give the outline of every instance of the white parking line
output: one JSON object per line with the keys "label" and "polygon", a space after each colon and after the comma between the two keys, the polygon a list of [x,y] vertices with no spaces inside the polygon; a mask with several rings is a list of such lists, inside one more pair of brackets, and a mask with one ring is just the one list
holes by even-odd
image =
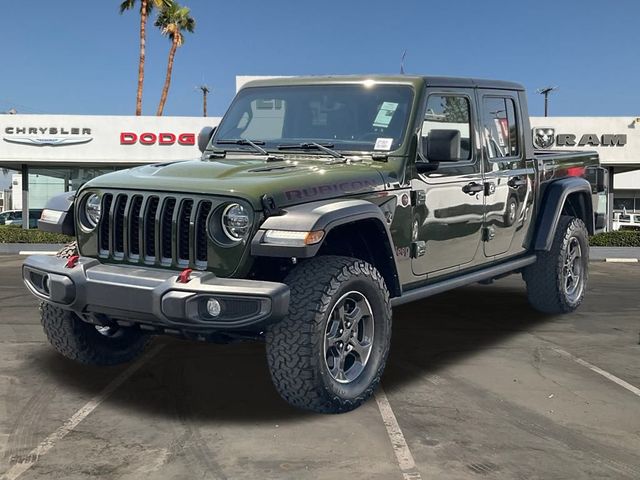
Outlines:
{"label": "white parking line", "polygon": [[640,388],[634,386],[614,375],[594,365],[559,348],[553,348],[554,351],[565,357],[570,359],[615,383],[636,395],[640,397]]}
{"label": "white parking line", "polygon": [[638,263],[638,258],[605,258],[605,262],[610,263]]}
{"label": "white parking line", "polygon": [[157,345],[145,354],[137,361],[121,373],[100,392],[91,399],[62,425],[57,430],[47,437],[26,456],[29,460],[24,462],[15,464],[2,476],[2,480],[15,480],[32,467],[36,463],[40,456],[44,455],[55,446],[56,442],[62,439],[71,432],[118,388],[148,361],[162,349],[165,345]]}
{"label": "white parking line", "polygon": [[55,251],[19,251],[18,254],[19,255],[23,256],[28,255],[55,255],[58,253]]}
{"label": "white parking line", "polygon": [[419,472],[417,472],[415,462],[404,436],[382,386],[380,385],[375,394],[375,398],[395,454],[404,480],[421,480],[422,478]]}

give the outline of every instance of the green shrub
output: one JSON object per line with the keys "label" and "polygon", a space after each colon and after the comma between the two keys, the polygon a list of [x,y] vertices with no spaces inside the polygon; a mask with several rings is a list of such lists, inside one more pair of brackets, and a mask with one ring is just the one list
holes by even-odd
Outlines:
{"label": "green shrub", "polygon": [[591,246],[620,247],[640,247],[640,231],[624,230],[615,231],[598,234],[590,238],[589,242]]}
{"label": "green shrub", "polygon": [[19,226],[6,226],[2,225],[0,228],[0,243],[31,243],[35,244],[40,243],[63,244],[71,242],[73,238],[65,235],[45,232],[35,229],[24,230]]}

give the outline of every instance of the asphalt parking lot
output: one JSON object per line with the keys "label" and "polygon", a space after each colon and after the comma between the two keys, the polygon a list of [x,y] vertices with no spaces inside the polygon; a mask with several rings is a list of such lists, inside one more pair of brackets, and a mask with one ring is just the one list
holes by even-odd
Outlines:
{"label": "asphalt parking lot", "polygon": [[165,338],[156,339],[149,354],[133,365],[114,368],[93,368],[77,365],[59,356],[47,344],[39,324],[37,303],[22,285],[20,275],[21,256],[0,256],[0,470],[5,478],[36,479],[298,479],[302,478],[397,479],[640,479],[640,295],[640,265],[592,263],[590,285],[586,301],[577,313],[561,317],[544,316],[529,309],[520,277],[514,275],[489,286],[471,286],[395,309],[391,357],[378,396],[353,413],[327,417],[294,410],[281,401],[271,385],[261,344],[210,345]]}

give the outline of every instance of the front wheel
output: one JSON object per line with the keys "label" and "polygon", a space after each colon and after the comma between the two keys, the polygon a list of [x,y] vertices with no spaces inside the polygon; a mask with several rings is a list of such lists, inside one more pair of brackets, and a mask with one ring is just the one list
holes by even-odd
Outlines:
{"label": "front wheel", "polygon": [[389,294],[383,278],[375,267],[363,261],[347,257],[325,256],[308,260],[295,268],[284,281],[291,287],[291,299],[288,317],[270,327],[267,333],[267,358],[273,382],[280,395],[288,402],[297,407],[323,413],[340,413],[355,409],[372,395],[380,380],[389,350],[391,334],[391,312]]}
{"label": "front wheel", "polygon": [[573,311],[581,304],[587,287],[589,254],[588,234],[584,222],[578,218],[567,216],[560,217],[551,248],[548,252],[540,252],[536,263],[526,268],[523,275],[526,282],[529,302],[536,309],[544,313],[567,313]]}
{"label": "front wheel", "polygon": [[70,359],[83,364],[103,366],[122,364],[133,360],[142,354],[149,340],[148,336],[136,330],[114,326],[106,327],[96,326],[83,321],[74,313],[52,305],[43,301],[40,307],[42,326],[49,342],[57,352]]}
{"label": "front wheel", "polygon": [[[136,330],[114,326],[96,326],[83,321],[74,312],[63,309],[43,301],[40,306],[41,323],[48,340],[57,352],[70,359],[85,364],[103,366],[125,363],[135,359],[142,354],[149,340],[148,336]],[[67,258],[78,254],[77,241],[66,245],[55,255],[60,258]]]}

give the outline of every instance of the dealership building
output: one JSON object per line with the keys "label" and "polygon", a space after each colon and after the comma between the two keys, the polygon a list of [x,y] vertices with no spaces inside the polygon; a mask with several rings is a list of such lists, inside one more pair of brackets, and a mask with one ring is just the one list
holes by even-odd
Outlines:
{"label": "dealership building", "polygon": [[[203,127],[218,125],[220,118],[213,117],[77,116],[58,115],[0,115],[0,168],[18,172],[0,179],[1,209],[16,209],[43,208],[50,196],[66,191],[74,190],[93,177],[115,170],[149,163],[198,158],[197,134]],[[607,217],[611,220],[614,210],[640,211],[640,118],[624,117],[532,117],[533,140],[538,148],[565,150],[594,150],[599,153],[602,165],[606,170],[608,190],[599,199],[598,211],[608,213]]]}
{"label": "dealership building", "polygon": [[43,208],[50,197],[58,193],[74,190],[93,177],[119,169],[158,162],[199,158],[200,154],[197,145],[197,135],[204,126],[216,126],[221,119],[216,117],[77,116],[57,115],[0,115],[0,168],[18,172],[4,176],[4,185],[0,185],[4,200],[3,209],[19,209],[26,211],[30,208]]}

